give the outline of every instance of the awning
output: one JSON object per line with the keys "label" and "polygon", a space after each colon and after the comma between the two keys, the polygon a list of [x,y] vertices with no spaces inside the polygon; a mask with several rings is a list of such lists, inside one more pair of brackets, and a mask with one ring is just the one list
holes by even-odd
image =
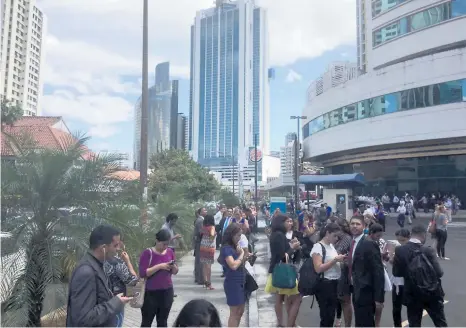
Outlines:
{"label": "awning", "polygon": [[361,185],[365,185],[365,179],[363,175],[359,173],[354,174],[350,174],[330,175],[301,175],[299,178],[299,183],[302,184],[324,185],[335,184],[342,184],[355,185],[353,184]]}

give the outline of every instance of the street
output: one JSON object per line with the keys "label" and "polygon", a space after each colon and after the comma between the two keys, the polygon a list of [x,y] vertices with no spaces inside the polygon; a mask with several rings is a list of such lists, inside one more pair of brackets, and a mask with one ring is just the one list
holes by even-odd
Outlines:
{"label": "street", "polygon": [[[446,294],[445,299],[445,310],[446,316],[449,326],[453,327],[466,326],[466,317],[464,309],[464,304],[466,304],[466,290],[464,282],[464,276],[466,260],[466,219],[464,215],[460,218],[454,217],[448,232],[448,238],[446,246],[446,255],[452,260],[440,262],[445,273],[442,282]],[[276,321],[273,306],[273,297],[267,294],[263,291],[269,262],[266,256],[260,256],[255,267],[256,275],[260,276],[258,283],[260,289],[257,294],[259,313],[259,320],[260,326],[272,326],[276,325]],[[310,309],[313,297],[307,297],[303,299],[297,321],[297,325],[305,327],[306,326],[319,327],[319,308],[316,300],[312,309]],[[382,316],[381,326],[386,327],[393,327],[392,312],[391,293],[386,293],[385,306]],[[384,239],[395,239],[394,232],[399,229],[396,223],[396,219],[393,213],[391,218],[387,219],[386,231]],[[432,214],[427,215],[423,214],[418,215],[418,219],[413,220],[413,224],[422,223],[427,227],[430,218]],[[257,247],[261,255],[267,252],[268,243],[267,239],[264,235]],[[423,326],[434,326],[428,315],[425,315],[423,319]],[[403,307],[402,317],[405,321],[402,325],[407,326],[406,315],[406,308]],[[430,237],[426,243],[428,246],[431,242]],[[411,228],[407,224],[406,228]]]}

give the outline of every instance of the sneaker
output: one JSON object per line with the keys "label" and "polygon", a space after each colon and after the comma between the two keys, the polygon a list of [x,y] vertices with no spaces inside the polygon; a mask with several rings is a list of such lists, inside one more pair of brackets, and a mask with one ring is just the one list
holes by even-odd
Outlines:
{"label": "sneaker", "polygon": [[445,260],[450,260],[450,258],[446,257],[442,258]]}

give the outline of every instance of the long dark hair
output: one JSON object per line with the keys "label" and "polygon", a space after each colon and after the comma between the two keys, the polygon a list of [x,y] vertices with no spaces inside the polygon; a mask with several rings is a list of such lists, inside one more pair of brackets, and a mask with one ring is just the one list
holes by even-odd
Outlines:
{"label": "long dark hair", "polygon": [[271,227],[272,233],[275,232],[279,231],[285,233],[286,233],[285,223],[289,218],[285,215],[281,214],[277,214],[272,220]]}
{"label": "long dark hair", "polygon": [[215,226],[215,221],[214,216],[210,215],[206,215],[203,222],[203,226]]}
{"label": "long dark hair", "polygon": [[236,247],[236,245],[233,240],[234,236],[241,232],[241,227],[239,224],[235,223],[231,223],[225,230],[223,234],[223,236],[222,245],[226,245],[230,246],[234,248]]}
{"label": "long dark hair", "polygon": [[327,232],[330,233],[332,233],[341,231],[341,229],[339,225],[337,224],[332,222],[324,226],[320,231],[320,233],[319,238],[322,239],[326,236]]}
{"label": "long dark hair", "polygon": [[202,299],[196,299],[188,302],[184,306],[180,312],[173,325],[173,327],[222,327],[222,326],[219,314],[215,306],[210,302],[206,300]]}

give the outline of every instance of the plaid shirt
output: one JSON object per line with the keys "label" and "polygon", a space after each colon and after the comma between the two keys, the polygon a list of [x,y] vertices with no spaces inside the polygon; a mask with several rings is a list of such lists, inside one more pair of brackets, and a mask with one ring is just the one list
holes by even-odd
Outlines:
{"label": "plaid shirt", "polygon": [[126,292],[126,285],[132,285],[137,283],[138,277],[131,274],[126,264],[123,260],[118,257],[115,257],[109,261],[105,261],[103,266],[105,274],[106,274],[109,280],[112,291],[115,295]]}

